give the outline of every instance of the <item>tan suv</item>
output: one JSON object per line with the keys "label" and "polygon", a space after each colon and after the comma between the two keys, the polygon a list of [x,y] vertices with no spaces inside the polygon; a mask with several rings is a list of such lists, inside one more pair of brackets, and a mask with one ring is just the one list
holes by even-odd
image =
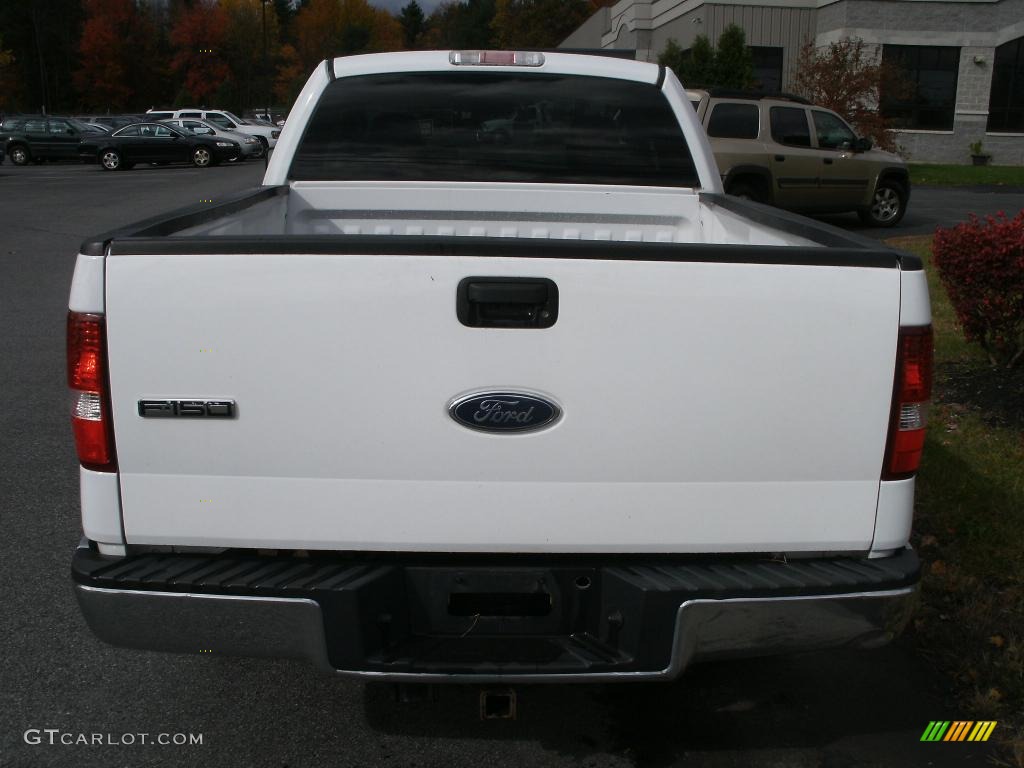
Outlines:
{"label": "tan suv", "polygon": [[876,227],[892,227],[903,218],[910,196],[910,180],[904,161],[897,155],[872,148],[871,140],[859,137],[839,115],[791,95],[760,96],[733,92],[689,90],[688,95],[707,133],[727,193],[795,211],[810,213],[856,211],[864,223]]}

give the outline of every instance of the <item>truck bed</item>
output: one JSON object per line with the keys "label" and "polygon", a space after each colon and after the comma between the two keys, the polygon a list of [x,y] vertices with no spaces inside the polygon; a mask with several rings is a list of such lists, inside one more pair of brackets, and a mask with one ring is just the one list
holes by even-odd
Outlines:
{"label": "truck bed", "polygon": [[[300,252],[311,249],[343,252],[360,237],[389,238],[386,250],[402,249],[402,237],[423,238],[422,244],[440,243],[449,238],[488,238],[501,241],[501,248],[534,249],[537,240],[558,241],[561,252],[572,252],[574,243],[653,243],[683,246],[710,246],[705,260],[729,259],[734,246],[774,246],[787,249],[785,259],[800,259],[804,248],[819,250],[817,254],[806,253],[807,259],[840,265],[851,261],[892,264],[915,258],[878,243],[793,214],[719,194],[688,190],[639,188],[627,191],[632,213],[622,212],[622,189],[611,195],[607,187],[533,185],[409,184],[297,182],[247,190],[212,205],[203,203],[84,241],[82,254],[103,255],[114,240],[120,252],[145,253],[214,247],[229,252]],[[761,258],[772,259],[773,250],[760,250]],[[432,200],[434,205],[425,208],[423,200]],[[822,250],[840,251],[829,257]]]}

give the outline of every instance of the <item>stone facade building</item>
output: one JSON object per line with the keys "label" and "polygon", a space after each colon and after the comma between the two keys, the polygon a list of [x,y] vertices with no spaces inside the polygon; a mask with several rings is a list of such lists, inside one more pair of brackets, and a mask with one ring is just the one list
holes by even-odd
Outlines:
{"label": "stone facade building", "polygon": [[878,55],[900,67],[911,86],[911,94],[899,103],[883,103],[882,109],[900,126],[896,140],[910,160],[951,163],[971,163],[969,144],[979,140],[996,165],[1024,165],[1024,0],[721,0],[622,0],[599,10],[560,44],[565,49],[633,49],[638,60],[654,61],[672,38],[685,50],[700,33],[715,43],[725,27],[734,22],[744,30],[754,58],[756,78],[766,91],[789,89],[801,45],[811,40],[818,47],[850,36],[875,47]]}

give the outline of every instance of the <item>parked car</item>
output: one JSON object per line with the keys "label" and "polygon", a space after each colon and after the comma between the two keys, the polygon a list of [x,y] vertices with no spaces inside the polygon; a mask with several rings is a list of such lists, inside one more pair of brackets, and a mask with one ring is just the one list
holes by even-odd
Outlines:
{"label": "parked car", "polygon": [[286,119],[286,113],[274,111],[269,112],[265,111],[249,111],[244,114],[245,119],[251,121],[256,121],[273,125],[280,127],[284,126]]}
{"label": "parked car", "polygon": [[237,142],[240,147],[240,154],[238,159],[259,158],[265,154],[265,149],[262,143],[256,137],[219,127],[209,121],[193,118],[180,118],[160,121],[173,125],[192,135],[209,136],[219,136]]}
{"label": "parked car", "polygon": [[225,138],[192,135],[175,126],[162,123],[147,122],[127,126],[107,136],[83,140],[79,146],[79,157],[85,161],[98,162],[105,170],[112,171],[132,168],[136,163],[143,162],[166,164],[177,162],[190,162],[197,167],[205,167],[237,158],[241,151],[237,142]]}
{"label": "parked car", "polygon": [[873,148],[870,139],[862,138],[836,113],[787,94],[757,95],[733,92],[693,90],[686,92],[706,130],[727,193],[807,214],[856,211],[864,223],[877,227],[893,227],[904,217],[910,197],[910,179],[905,163],[898,155]]}
{"label": "parked car", "polygon": [[206,120],[220,127],[256,137],[264,146],[265,150],[274,148],[281,131],[273,125],[263,125],[247,121],[226,110],[210,110],[191,108],[169,111],[149,110],[146,116],[147,120],[164,120],[185,118]]}
{"label": "parked car", "polygon": [[83,122],[107,128],[111,132],[128,125],[144,121],[148,118],[144,115],[134,115],[128,114],[124,115],[78,116]]}
{"label": "parked car", "polygon": [[25,165],[31,162],[41,162],[45,160],[78,160],[78,145],[85,138],[103,135],[103,129],[72,118],[35,115],[24,115],[5,119],[0,129],[0,146],[15,165]]}

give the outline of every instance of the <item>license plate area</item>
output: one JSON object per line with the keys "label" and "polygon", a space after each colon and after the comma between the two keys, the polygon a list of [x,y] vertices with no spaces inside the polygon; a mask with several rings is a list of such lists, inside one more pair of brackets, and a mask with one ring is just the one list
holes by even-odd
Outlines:
{"label": "license plate area", "polygon": [[449,595],[448,611],[451,616],[509,617],[546,616],[551,612],[553,598],[546,591],[523,593],[507,592],[489,593],[467,592],[454,592]]}
{"label": "license plate area", "polygon": [[410,567],[405,570],[406,587],[409,597],[410,626],[414,634],[429,636],[461,636],[466,634],[533,635],[568,635],[586,628],[597,589],[581,588],[577,584],[590,584],[594,577],[593,570],[585,568],[569,570],[522,567],[494,568],[448,568]]}

